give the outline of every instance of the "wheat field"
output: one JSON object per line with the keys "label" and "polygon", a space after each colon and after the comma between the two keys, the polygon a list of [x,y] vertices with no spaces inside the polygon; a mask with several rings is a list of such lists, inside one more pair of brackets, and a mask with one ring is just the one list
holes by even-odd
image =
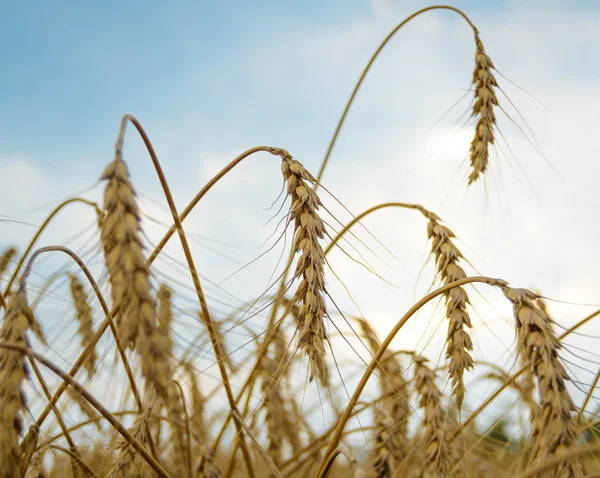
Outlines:
{"label": "wheat field", "polygon": [[[323,158],[314,172],[285,145],[252,147],[223,162],[185,205],[166,177],[164,165],[140,119],[128,114],[120,119],[112,158],[95,165],[97,177],[81,179],[94,188],[55,204],[25,243],[9,244],[0,253],[0,477],[182,477],[186,478],[251,477],[585,477],[600,476],[599,412],[595,392],[600,376],[592,341],[578,348],[568,340],[578,336],[592,338],[598,309],[565,325],[552,313],[553,303],[540,292],[500,277],[480,274],[473,264],[478,258],[465,237],[418,197],[404,197],[400,178],[397,196],[354,212],[339,200],[325,171],[337,160],[334,148],[365,79],[383,51],[404,28],[442,10],[458,18],[471,35],[474,58],[468,95],[470,103],[463,129],[471,135],[460,185],[468,193],[477,187],[489,190],[499,145],[504,142],[500,121],[512,103],[503,92],[503,80],[485,46],[485,35],[462,10],[449,6],[432,6],[414,12],[385,36],[355,83]],[[368,219],[385,212],[397,214],[404,235],[414,237],[424,252],[413,302],[398,304],[396,317],[383,322],[364,313],[338,263],[343,259],[390,290],[396,286],[385,278],[389,265],[401,263],[407,253],[381,242]],[[268,170],[277,197],[267,209],[256,255],[235,264],[228,255],[253,225],[224,205],[215,211],[228,221],[227,243],[214,241],[186,226],[186,219],[211,198],[232,194],[226,183],[240,170],[251,183],[253,170]],[[133,140],[142,143],[148,172],[156,179],[156,190],[138,192],[125,147]],[[500,331],[502,362],[480,353],[479,335],[495,329],[500,322],[508,333]],[[47,243],[44,234],[76,209],[78,225],[62,243]],[[226,264],[218,278],[207,275],[206,261],[193,252],[199,243]],[[236,281],[252,293],[242,299],[229,291],[227,284]],[[487,307],[503,321],[484,323],[479,307]],[[581,362],[591,372],[583,382],[572,375]],[[240,214],[253,203],[239,204]],[[372,295],[374,304],[386,298]]]}

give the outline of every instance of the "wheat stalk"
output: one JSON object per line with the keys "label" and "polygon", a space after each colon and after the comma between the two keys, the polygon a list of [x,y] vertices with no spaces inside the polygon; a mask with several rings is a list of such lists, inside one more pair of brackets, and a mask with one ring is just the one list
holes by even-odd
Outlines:
{"label": "wheat stalk", "polygon": [[[98,413],[96,411],[89,403],[86,399],[82,397],[80,393],[75,390],[71,387],[68,387],[66,391],[67,394],[72,401],[77,404],[77,405],[83,413],[88,419],[95,419],[98,417]],[[101,427],[99,421],[96,419],[95,423],[98,430],[101,431]]]}

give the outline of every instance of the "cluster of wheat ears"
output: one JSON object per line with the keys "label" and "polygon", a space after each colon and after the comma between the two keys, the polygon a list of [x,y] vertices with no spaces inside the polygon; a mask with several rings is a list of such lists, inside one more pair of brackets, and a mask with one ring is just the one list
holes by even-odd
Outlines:
{"label": "cluster of wheat ears", "polygon": [[[68,199],[53,210],[21,254],[16,246],[1,252],[0,267],[3,289],[0,294],[0,477],[234,477],[374,476],[378,477],[515,476],[591,477],[599,447],[584,438],[597,425],[582,416],[595,386],[591,386],[583,405],[577,408],[567,387],[569,379],[560,358],[561,341],[595,316],[591,314],[559,336],[542,300],[532,291],[512,287],[505,280],[468,275],[453,233],[436,214],[419,205],[396,202],[377,205],[356,216],[335,235],[323,218],[322,175],[353,100],[376,56],[403,25],[427,11],[444,8],[461,16],[473,31],[475,42],[472,115],[476,123],[469,155],[468,185],[484,178],[493,144],[498,102],[494,68],[475,27],[463,12],[448,6],[433,6],[415,13],[398,25],[379,47],[360,78],[340,120],[317,178],[283,148],[259,146],[242,153],[206,184],[185,209],[178,212],[156,154],[141,124],[130,115],[123,117],[113,160],[100,176],[105,188],[103,205],[81,198]],[[290,365],[299,364],[307,370],[307,393],[326,395],[333,381],[335,351],[331,339],[327,255],[360,219],[384,207],[404,207],[423,214],[438,287],[413,305],[381,341],[366,318],[352,319],[371,357],[344,405],[332,402],[326,412],[329,425],[324,432],[311,425],[311,412],[291,390]],[[182,223],[207,192],[243,160],[260,151],[279,158],[288,208],[284,221],[292,237],[286,269],[263,307],[268,320],[255,331],[240,318],[230,328],[210,310]],[[514,308],[516,372],[498,369],[487,377],[501,382],[495,393],[474,410],[465,410],[465,373],[474,368],[470,299],[474,286],[498,288]],[[36,309],[58,274],[30,301],[28,280],[39,257],[48,254],[63,254],[74,267],[66,275],[79,350],[77,359],[58,365],[44,356],[54,346],[43,334],[49,325],[38,320]],[[181,244],[203,332],[191,344],[208,343],[220,380],[212,392],[203,387],[203,371],[193,347],[181,354],[172,328],[181,310],[173,305],[179,284],[157,283],[151,266],[175,232]],[[172,217],[172,226],[148,255],[142,228],[142,217],[122,150],[127,123],[140,133],[158,176]],[[88,262],[64,245],[35,248],[40,236],[58,213],[74,202],[92,206],[100,239],[97,257],[102,257],[101,274],[96,279]],[[445,365],[439,368],[415,351],[390,349],[391,342],[407,322],[428,302],[441,300],[447,324]],[[475,420],[504,389],[515,390],[528,418],[517,439],[477,430]],[[230,331],[243,326],[253,339],[243,345],[248,352],[242,364],[231,361]],[[124,382],[117,384],[104,373],[107,353],[112,353]],[[125,391],[120,404],[101,402],[96,392],[108,388]],[[379,382],[375,399],[360,399],[368,382]],[[360,416],[358,429],[346,426]],[[446,392],[440,386],[445,379],[452,385]]]}

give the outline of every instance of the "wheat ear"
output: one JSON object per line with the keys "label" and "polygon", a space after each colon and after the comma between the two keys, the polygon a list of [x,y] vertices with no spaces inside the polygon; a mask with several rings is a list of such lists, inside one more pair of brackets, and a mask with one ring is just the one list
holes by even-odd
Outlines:
{"label": "wheat ear", "polygon": [[[539,394],[539,411],[531,416],[533,440],[535,440],[532,452],[533,467],[551,458],[578,446],[578,426],[573,413],[577,410],[566,387],[567,375],[558,355],[561,345],[554,331],[551,319],[534,303],[538,296],[527,289],[516,289],[504,286],[503,291],[508,300],[512,303],[516,325],[519,358],[537,382]],[[576,459],[560,463],[551,471],[553,476],[560,478],[576,478],[584,476],[580,460]]]}
{"label": "wheat ear", "polygon": [[28,433],[22,441],[20,445],[20,476],[25,476],[27,471],[32,465],[32,460],[37,447],[38,440],[39,436],[39,430],[37,426],[33,425],[30,428]]}
{"label": "wheat ear", "polygon": [[[20,475],[20,461],[19,438],[22,428],[22,422],[21,415],[26,411],[25,397],[21,388],[28,375],[24,356],[19,352],[6,349],[0,349],[0,477],[7,478],[13,478]],[[8,303],[5,317],[0,330],[0,341],[27,346],[26,332],[34,321],[33,313],[27,304],[26,296],[24,287],[20,287],[15,295],[11,297]]]}
{"label": "wheat ear", "polygon": [[[462,405],[465,393],[464,376],[465,371],[472,369],[474,364],[470,352],[473,348],[472,340],[466,329],[473,327],[467,308],[469,300],[465,287],[458,287],[450,290],[444,294],[446,305],[446,315],[448,322],[446,357],[450,362],[448,372],[452,382],[454,396],[459,407]],[[440,223],[440,218],[432,212],[422,211],[429,220],[427,232],[432,244],[431,251],[435,258],[437,270],[444,284],[448,284],[467,277],[466,273],[459,264],[462,254],[452,241],[455,236],[451,230]]]}
{"label": "wheat ear", "polygon": [[375,443],[372,451],[373,459],[373,474],[374,478],[393,478],[396,467],[396,462],[395,457],[399,455],[398,450],[399,446],[398,437],[392,418],[387,414],[385,410],[375,409]]}
{"label": "wheat ear", "polygon": [[[408,432],[409,404],[409,393],[408,384],[403,374],[402,368],[395,355],[390,351],[386,349],[379,364],[382,371],[380,379],[382,395],[386,395],[391,393],[391,397],[385,401],[385,408],[379,413],[391,420],[392,432],[395,438],[396,445],[392,449],[395,461],[399,463],[401,462],[405,453],[408,440],[407,434]],[[359,318],[358,322],[366,339],[372,354],[376,353],[381,344],[379,338],[365,318]]]}
{"label": "wheat ear", "polygon": [[208,428],[205,418],[205,409],[206,399],[202,394],[200,388],[197,373],[192,365],[187,362],[183,362],[183,368],[188,374],[192,398],[190,420],[193,433],[198,439],[200,445],[199,449],[199,453],[198,465],[195,467],[199,478],[220,478],[221,472],[216,464],[214,450],[209,443]]}
{"label": "wheat ear", "polygon": [[107,181],[104,200],[106,217],[102,225],[101,238],[106,257],[106,264],[109,275],[114,306],[120,308],[120,319],[117,325],[121,338],[126,345],[136,350],[141,360],[142,375],[163,399],[168,400],[168,385],[170,377],[170,369],[168,344],[158,332],[155,303],[151,293],[149,271],[145,264],[140,233],[140,217],[135,198],[135,192],[130,182],[127,167],[122,158],[121,149],[122,145],[119,140],[114,161],[108,165],[100,178]]}
{"label": "wheat ear", "polygon": [[325,256],[320,243],[325,234],[325,226],[318,213],[321,201],[311,185],[317,184],[315,180],[307,170],[284,149],[281,154],[283,177],[287,184],[287,192],[291,199],[290,220],[294,220],[295,231],[293,253],[300,253],[293,278],[302,278],[292,302],[302,304],[297,319],[299,331],[299,346],[309,358],[310,378],[312,382],[318,370],[324,369],[325,345],[327,338],[324,322],[326,312],[324,296],[325,292],[324,273]]}
{"label": "wheat ear", "polygon": [[446,422],[446,414],[441,402],[442,393],[435,383],[436,375],[426,364],[427,359],[418,355],[414,360],[415,368],[414,385],[419,398],[418,403],[424,410],[421,427],[424,443],[423,458],[419,466],[418,478],[427,478],[435,476],[444,477],[448,476],[452,465],[452,450],[448,441],[448,432]]}
{"label": "wheat ear", "polygon": [[8,271],[11,264],[13,260],[17,253],[16,247],[9,247],[3,251],[0,255],[0,278]]}
{"label": "wheat ear", "polygon": [[[92,309],[88,301],[88,297],[83,285],[75,275],[70,275],[70,288],[76,311],[76,319],[78,323],[78,328],[77,332],[80,337],[80,343],[82,348],[92,341],[94,335],[93,328],[93,320]],[[86,370],[90,378],[94,375],[96,368],[97,354],[95,348],[91,349],[83,366]]]}
{"label": "wheat ear", "polygon": [[490,145],[494,145],[494,136],[493,129],[496,123],[494,108],[498,103],[494,88],[498,86],[492,72],[494,68],[492,62],[485,52],[483,45],[477,33],[475,33],[476,52],[475,57],[475,67],[472,82],[474,90],[474,103],[472,115],[478,118],[474,137],[471,143],[470,152],[471,171],[468,178],[468,184],[471,184],[479,179],[479,176],[484,174],[488,165]]}
{"label": "wheat ear", "polygon": [[285,436],[284,430],[287,412],[286,412],[283,398],[280,391],[280,384],[277,363],[266,355],[262,360],[261,364],[262,386],[262,391],[264,395],[263,406],[266,413],[265,417],[266,421],[268,436],[268,445],[267,450],[274,464],[278,467],[281,465],[283,457],[283,448]]}
{"label": "wheat ear", "polygon": [[[106,478],[139,478],[151,476],[151,470],[148,464],[126,439],[121,438],[118,445],[119,453],[117,460],[108,474]],[[148,448],[150,441],[149,422],[152,411],[152,406],[145,408],[142,414],[137,417],[129,431],[144,447]]]}

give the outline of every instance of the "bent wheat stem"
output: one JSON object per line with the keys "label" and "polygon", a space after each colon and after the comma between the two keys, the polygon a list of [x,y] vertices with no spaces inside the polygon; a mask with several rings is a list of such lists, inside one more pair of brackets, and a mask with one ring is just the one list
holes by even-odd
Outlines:
{"label": "bent wheat stem", "polygon": [[95,208],[97,214],[101,214],[101,210],[97,203],[81,198],[70,198],[61,203],[53,210],[39,227],[33,237],[30,241],[24,253],[19,260],[13,273],[5,288],[3,295],[6,298],[11,287],[25,261],[39,238],[56,214],[68,205],[76,202],[80,202],[86,204]]}
{"label": "bent wheat stem", "polygon": [[436,5],[424,8],[412,14],[395,27],[388,35],[380,45],[370,59],[362,73],[346,105],[329,145],[328,149],[317,176],[317,186],[321,180],[337,139],[350,108],[359,89],[376,59],[387,44],[398,31],[410,21],[423,13],[433,10],[443,9],[452,11],[460,15],[469,25],[476,35],[478,30],[468,17],[460,10],[454,7],[443,5]]}
{"label": "bent wheat stem", "polygon": [[470,283],[483,283],[491,286],[500,287],[507,284],[505,281],[481,276],[476,276],[463,279],[443,286],[425,296],[409,309],[406,313],[395,325],[383,342],[373,357],[367,368],[363,374],[345,410],[339,420],[333,436],[325,453],[325,458],[320,467],[318,478],[323,478],[323,469],[327,459],[333,452],[338,445],[342,435],[345,425],[351,414],[353,408],[356,404],[371,374],[379,364],[381,358],[395,336],[409,319],[423,306],[440,295],[457,287]]}
{"label": "bent wheat stem", "polygon": [[237,408],[231,388],[223,359],[224,355],[215,324],[211,318],[195,265],[187,239],[165,176],[157,156],[151,143],[140,123],[133,116],[127,115],[122,120],[120,142],[125,129],[124,125],[126,121],[132,122],[141,136],[147,148],[159,179],[176,227],[196,292],[201,308],[203,321],[208,330],[214,351],[216,360],[227,396],[231,410],[234,414],[234,420],[239,435],[241,448],[250,478],[254,477],[254,472],[252,466],[252,460],[244,438],[242,422],[236,414]]}

